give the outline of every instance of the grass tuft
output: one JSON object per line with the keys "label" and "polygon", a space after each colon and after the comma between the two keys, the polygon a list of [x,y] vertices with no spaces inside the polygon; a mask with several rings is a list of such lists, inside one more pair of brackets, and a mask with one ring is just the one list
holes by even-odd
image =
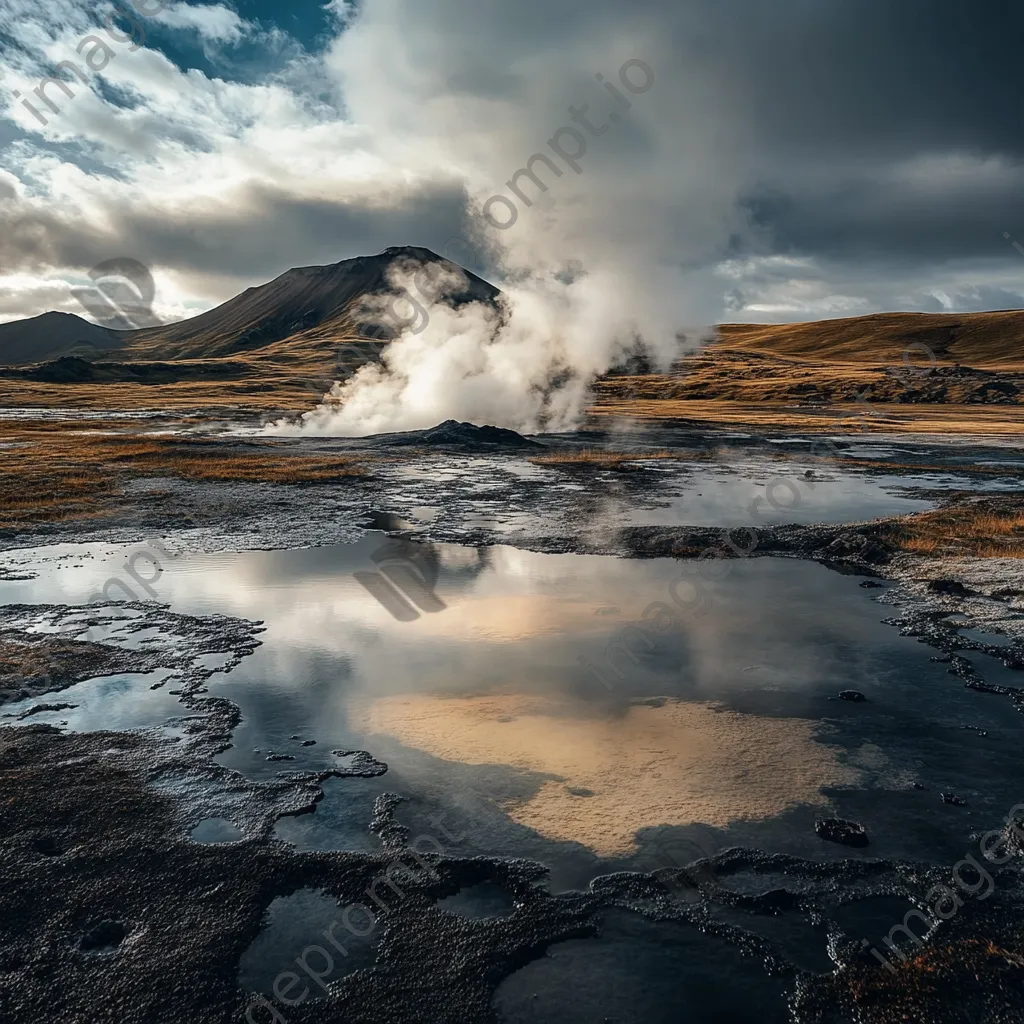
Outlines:
{"label": "grass tuft", "polygon": [[886,540],[893,546],[905,551],[928,556],[969,556],[985,558],[1024,558],[1024,508],[1007,508],[1005,500],[996,504],[990,500],[982,500],[909,516],[889,525],[884,532]]}
{"label": "grass tuft", "polygon": [[99,430],[95,421],[46,422],[16,421],[5,424],[4,437],[12,446],[0,450],[0,528],[24,529],[39,523],[106,516],[126,479],[165,476],[198,481],[242,481],[287,484],[324,483],[368,475],[361,461],[350,455],[295,454],[272,442],[240,444],[237,440],[153,436]]}

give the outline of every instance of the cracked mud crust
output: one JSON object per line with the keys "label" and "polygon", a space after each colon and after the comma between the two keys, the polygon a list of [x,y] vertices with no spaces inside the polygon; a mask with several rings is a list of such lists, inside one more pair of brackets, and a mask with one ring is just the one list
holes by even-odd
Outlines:
{"label": "cracked mud crust", "polygon": [[[421,855],[412,869],[399,796],[382,793],[366,826],[385,840],[382,854],[297,852],[273,834],[279,818],[314,812],[328,777],[381,776],[388,768],[366,751],[336,750],[339,766],[320,772],[282,772],[271,782],[255,783],[212,760],[230,744],[240,714],[235,704],[203,693],[211,670],[194,665],[196,656],[217,649],[236,662],[257,646],[258,624],[240,620],[179,616],[152,605],[126,605],[96,610],[58,606],[10,606],[3,611],[6,629],[47,626],[55,643],[96,627],[110,631],[101,659],[129,655],[142,664],[169,664],[183,704],[198,712],[178,740],[153,732],[66,734],[43,724],[0,729],[0,1019],[83,1024],[233,1024],[247,1020],[328,1024],[418,1021],[495,1022],[494,996],[503,981],[562,940],[599,936],[609,911],[625,911],[652,922],[677,922],[744,952],[789,990],[794,1019],[802,1024],[831,1024],[839,1007],[866,1024],[918,1019],[953,1024],[970,1012],[997,1023],[1017,1021],[1024,992],[1024,892],[1020,879],[1024,826],[1005,830],[1011,863],[992,872],[997,885],[991,899],[971,902],[892,975],[836,922],[845,904],[883,894],[913,901],[944,880],[949,870],[887,860],[816,862],[740,848],[713,854],[693,863],[669,857],[652,870],[602,876],[583,892],[548,893],[544,866],[530,861]],[[309,989],[309,998],[295,1006],[263,1001],[238,986],[239,961],[265,927],[269,907],[276,898],[311,889],[338,903],[338,915],[384,888],[375,966]],[[925,582],[899,598],[900,628],[963,662],[953,666],[969,686],[978,684],[966,654],[990,645],[957,639],[947,611],[973,601],[1005,602],[1006,579],[994,576],[989,597],[958,581]],[[762,933],[759,923],[784,914],[826,930],[834,974],[808,973]],[[440,910],[437,901],[484,882],[508,892],[514,909],[506,917],[474,920]],[[189,837],[208,818],[229,821],[241,837],[228,845],[201,845]],[[143,649],[120,648],[119,639],[156,628]],[[1022,653],[1012,644],[998,649],[1011,662]],[[399,885],[400,899],[380,879],[389,877]]]}
{"label": "cracked mud crust", "polygon": [[[194,664],[200,656],[218,654],[229,656],[219,671],[229,672],[260,644],[254,637],[261,631],[261,624],[217,615],[198,617],[173,613],[160,605],[138,602],[124,602],[95,606],[76,607],[59,605],[0,605],[0,704],[64,690],[79,682],[100,676],[127,673],[148,673],[164,667],[172,674],[155,686],[178,683],[186,697],[202,686],[214,671]],[[140,646],[125,646],[125,642],[143,631],[150,633]],[[88,637],[109,632],[109,642],[98,642]]]}
{"label": "cracked mud crust", "polygon": [[[821,862],[743,848],[660,860],[652,869],[597,877],[587,891],[549,893],[544,866],[530,861],[424,855],[412,869],[401,796],[383,792],[365,826],[382,839],[382,853],[299,852],[274,836],[280,818],[314,812],[328,778],[384,776],[388,768],[369,751],[335,750],[336,766],[319,772],[280,771],[271,782],[253,782],[213,760],[229,745],[241,717],[237,705],[204,692],[213,671],[229,671],[259,646],[260,623],[217,616],[185,616],[149,603],[78,607],[13,605],[0,607],[0,702],[36,699],[103,674],[165,671],[161,680],[193,714],[176,739],[157,731],[70,733],[30,722],[35,714],[68,706],[57,699],[38,703],[0,725],[0,1021],[75,1024],[254,1024],[367,1024],[422,1021],[458,1024],[498,1021],[495,994],[504,981],[564,940],[599,937],[610,913],[623,911],[649,922],[675,922],[742,951],[785,988],[794,1024],[1019,1022],[1024,1001],[1024,822],[1005,823],[1006,866],[990,868],[995,884],[991,898],[969,901],[920,948],[884,967],[839,920],[844,908],[870,897],[898,897],[915,906],[934,885],[949,884],[949,869],[869,857]],[[375,528],[415,539],[642,557],[695,557],[710,549],[734,559],[717,528],[636,526],[585,534],[574,527],[602,506],[611,488],[626,499],[657,504],[661,476],[648,464],[620,473],[547,471],[543,477],[517,476],[497,457],[459,482],[438,482],[428,461],[413,480],[382,460],[375,479],[353,479],[340,491],[311,484],[296,503],[292,487],[249,484],[148,483],[126,498],[116,523],[90,527],[93,535],[131,540],[172,529],[185,546],[205,550],[337,542]],[[903,551],[903,517],[861,523],[759,527],[752,554],[814,559],[840,572],[869,575],[897,630],[933,647],[959,686],[1006,698],[1024,712],[1024,688],[990,682],[976,655],[995,657],[1008,669],[1024,668],[1024,559]],[[272,902],[304,890],[320,893],[344,908],[372,904],[379,924],[375,965],[320,986],[300,975],[309,996],[294,1006],[240,988],[239,961],[266,927]],[[763,926],[782,917],[826,933],[832,973],[809,972]],[[437,906],[466,887],[487,883],[508,895],[512,910],[503,917],[471,920]],[[543,512],[512,536],[471,520],[483,501],[507,516]],[[191,831],[210,818],[231,823],[241,838],[222,845],[193,842]],[[441,518],[426,525],[398,518],[420,504],[442,504]],[[1015,515],[1020,499],[1006,495],[986,498],[985,514]],[[976,499],[945,492],[936,499],[953,512]],[[81,537],[82,524],[48,526],[49,537]],[[220,670],[201,667],[202,655],[227,655]],[[6,536],[7,544],[23,547],[48,537]],[[23,566],[3,569],[5,581],[28,577]],[[970,627],[992,634],[991,641],[963,635]],[[740,527],[730,534],[743,547],[749,535]],[[402,895],[380,882],[391,876]]]}
{"label": "cracked mud crust", "polygon": [[[309,995],[296,1006],[255,999],[237,985],[238,962],[262,928],[272,900],[310,888],[346,906],[369,903],[367,892],[406,852],[393,798],[378,802],[376,827],[390,836],[382,855],[296,852],[271,835],[277,817],[312,812],[327,774],[281,777],[276,783],[254,784],[208,760],[219,745],[213,733],[182,746],[144,733],[62,734],[49,726],[0,729],[0,867],[6,884],[0,890],[0,1019],[83,1024],[219,1024],[276,1019],[307,1024],[420,1021],[494,1022],[493,996],[500,982],[560,940],[600,935],[604,915],[614,907],[653,921],[680,921],[755,958],[791,988],[795,1020],[824,1024],[837,1008],[856,1009],[866,1024],[888,1024],[897,1020],[962,1021],[967,1010],[995,1023],[1017,1021],[1024,990],[1024,930],[1019,882],[1020,843],[1007,828],[1016,863],[996,872],[996,893],[940,927],[940,935],[892,977],[833,920],[843,903],[878,894],[911,896],[942,880],[943,870],[886,861],[811,862],[735,849],[689,867],[603,876],[585,892],[549,894],[543,886],[544,867],[525,861],[424,855],[419,870],[404,864],[380,902],[377,964],[320,988],[302,979]],[[824,978],[802,970],[761,934],[721,920],[722,907],[756,920],[793,913],[826,929],[837,972]],[[437,908],[437,902],[465,887],[486,882],[511,894],[514,910],[505,917],[474,921]],[[188,838],[198,819],[214,813],[231,818],[244,836],[228,846],[199,845]],[[950,1009],[948,992],[958,992],[958,1009]]]}

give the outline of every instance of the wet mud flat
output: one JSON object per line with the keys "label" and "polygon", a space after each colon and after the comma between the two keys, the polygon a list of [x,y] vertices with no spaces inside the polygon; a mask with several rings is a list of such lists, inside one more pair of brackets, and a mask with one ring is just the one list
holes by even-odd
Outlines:
{"label": "wet mud flat", "polygon": [[[1009,502],[1024,473],[1024,465],[1011,448],[992,444],[954,445],[939,441],[869,440],[854,435],[815,440],[686,427],[584,432],[528,438],[457,424],[404,434],[352,439],[310,438],[276,440],[275,447],[285,459],[358,459],[367,472],[331,482],[278,483],[205,481],[177,477],[170,462],[164,475],[125,479],[103,514],[0,530],[0,549],[9,551],[68,541],[136,542],[172,533],[187,550],[244,550],[327,545],[354,540],[365,529],[389,520],[426,539],[467,544],[513,543],[533,549],[641,553],[631,534],[647,523],[695,527],[695,545],[714,527],[754,524],[776,551],[821,548],[826,534],[772,538],[774,528],[875,519],[884,503],[894,512],[924,509],[957,493],[990,493]],[[270,441],[227,434],[204,438],[227,460],[260,461]],[[573,461],[580,452],[614,455],[612,463]],[[869,491],[870,499],[851,504],[858,491]],[[3,561],[0,571],[17,572],[19,566]],[[786,480],[797,488],[798,498],[787,492]]]}
{"label": "wet mud flat", "polygon": [[[0,1009],[8,1020],[68,1021],[338,1022],[551,1020],[592,1020],[579,1012],[637,970],[665,989],[666,949],[691,951],[649,1019],[668,1021],[685,999],[699,1019],[833,1021],[1017,1021],[1023,992],[1024,909],[1019,878],[1023,822],[1012,822],[997,839],[1007,867],[992,870],[992,892],[985,901],[968,899],[921,951],[907,944],[905,962],[892,953],[887,967],[856,942],[858,911],[885,923],[930,887],[952,885],[947,872],[903,863],[863,860],[820,863],[736,848],[689,866],[597,877],[587,891],[550,894],[539,863],[427,853],[392,818],[397,801],[381,803],[374,827],[387,840],[382,854],[297,852],[271,835],[275,819],[313,811],[324,778],[283,776],[275,783],[254,784],[210,762],[226,720],[184,747],[145,733],[63,734],[47,725],[0,729],[0,766],[5,782],[0,859],[6,884],[0,894],[0,945],[4,962]],[[260,935],[272,902],[307,890],[337,904],[336,915],[261,994],[239,985],[239,964]],[[438,906],[454,895],[485,884],[506,894],[511,910],[501,916],[471,917]],[[234,821],[244,837],[226,845],[201,845],[188,837],[199,818],[220,813]],[[726,1002],[695,983],[702,958],[731,965],[733,992]],[[373,965],[350,968],[347,951],[369,927],[378,934]],[[808,964],[813,941],[828,948],[832,963]],[[366,758],[357,772],[337,774],[380,774],[387,766]],[[549,983],[535,973],[548,964],[558,972]],[[561,994],[579,989],[579,1006],[568,1006]],[[587,952],[562,971],[566,951]]]}
{"label": "wet mud flat", "polygon": [[[694,1014],[719,1013],[714,1019],[887,1022],[907,1019],[1016,1021],[1024,991],[1024,890],[1020,885],[1024,808],[988,841],[1004,866],[992,867],[986,899],[970,899],[982,887],[968,874],[959,890],[945,869],[874,859],[815,861],[736,847],[692,863],[596,877],[587,890],[550,893],[540,862],[454,855],[453,843],[425,847],[396,817],[402,801],[385,793],[369,826],[383,840],[380,854],[297,851],[274,836],[277,821],[315,811],[327,779],[384,776],[388,766],[365,753],[333,770],[316,773],[281,772],[272,781],[254,782],[212,760],[228,743],[237,712],[230,702],[198,695],[188,735],[171,740],[155,731],[71,733],[42,725],[0,728],[0,771],[4,780],[0,861],[6,883],[0,895],[0,937],[5,977],[0,1002],[5,1019],[52,1021],[504,1021],[588,1018],[578,1010],[615,991],[617,971],[646,973],[664,989],[665,949],[691,951],[677,986],[662,993],[673,1008],[688,1000]],[[259,938],[273,902],[303,892],[317,893],[337,909],[324,928],[258,992],[241,988],[238,967]],[[922,892],[942,887],[962,904],[921,949],[909,943],[883,963],[856,940],[866,919],[880,928],[916,906]],[[723,1010],[716,992],[700,992],[698,954],[729,965],[737,990]],[[445,908],[445,901],[482,885],[505,894],[505,911],[480,916]],[[239,835],[232,843],[200,843],[191,838],[198,825],[213,818],[231,821]],[[349,964],[348,951],[368,929],[376,933],[372,966]],[[473,822],[450,819],[438,835],[450,839]],[[569,986],[584,993],[574,1010],[561,996]],[[662,1002],[645,1019],[672,1019]],[[557,972],[549,984],[541,974],[549,963]]]}
{"label": "wet mud flat", "polygon": [[[835,847],[821,859],[771,852],[743,843],[694,859],[693,847],[668,848],[646,865],[599,875],[585,888],[554,892],[542,860],[465,854],[438,829],[426,849],[400,796],[382,791],[363,826],[380,840],[376,852],[298,850],[280,839],[280,824],[318,813],[326,790],[390,779],[380,750],[340,750],[318,771],[282,771],[275,761],[257,781],[219,762],[237,739],[242,714],[236,702],[210,693],[214,671],[202,659],[219,654],[222,671],[244,665],[259,645],[260,623],[226,616],[185,615],[133,602],[86,610],[76,605],[6,605],[0,618],[0,686],[19,710],[0,722],[0,871],[0,1019],[49,1021],[465,1021],[622,1020],[676,1020],[682,1006],[696,1019],[793,1021],[820,1024],[888,1024],[899,1020],[1018,1022],[1024,1002],[1024,807],[965,820],[963,844],[990,883],[968,862],[940,866]],[[643,463],[612,471],[534,469],[520,454],[445,451],[412,468],[400,462],[341,496],[326,489],[186,486],[169,505],[144,510],[145,490],[112,534],[138,541],[140,522],[195,548],[230,546],[244,532],[248,547],[358,536],[382,527],[403,544],[456,540],[485,546],[510,542],[501,520],[517,520],[514,545],[538,551],[593,552],[645,559],[691,557],[722,546],[722,529],[685,525],[621,526],[583,534],[571,524],[605,509],[610,488],[642,504],[675,486],[672,474]],[[724,553],[713,562],[766,554],[808,559],[885,585],[879,612],[890,617],[894,631],[920,640],[972,698],[1021,710],[1024,592],[1017,559],[920,558],[893,545],[885,522],[759,525],[756,551]],[[154,673],[154,687],[173,692],[189,714],[174,729],[69,731],[32,721],[64,713],[60,694],[95,677],[122,672]],[[328,916],[288,958],[258,963],[275,904],[304,894],[326,901]],[[726,1002],[706,978],[725,964],[733,991]],[[200,841],[211,822],[230,824],[229,838]],[[473,827],[473,810],[444,824],[454,835]],[[924,918],[907,915],[937,908],[943,913],[921,942]],[[464,472],[466,458],[481,460],[479,482]],[[15,582],[33,571],[13,563],[6,571]],[[484,887],[491,894],[482,911],[474,894]],[[372,951],[357,953],[368,933]]]}

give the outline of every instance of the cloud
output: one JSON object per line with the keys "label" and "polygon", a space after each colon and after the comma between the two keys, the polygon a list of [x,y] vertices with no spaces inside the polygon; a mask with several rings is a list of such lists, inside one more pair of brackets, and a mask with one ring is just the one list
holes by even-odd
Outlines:
{"label": "cloud", "polygon": [[[198,310],[294,265],[327,262],[404,243],[438,248],[453,234],[465,234],[499,257],[489,268],[509,291],[546,298],[549,324],[576,317],[554,346],[584,375],[639,331],[667,359],[677,331],[724,319],[810,318],[889,308],[967,308],[1021,304],[1024,263],[1001,233],[1024,239],[1024,140],[1018,110],[1024,75],[1014,50],[1024,12],[985,0],[962,10],[910,1],[783,0],[769,8],[754,0],[638,0],[627,8],[616,0],[526,0],[510,5],[441,0],[429,6],[407,0],[334,0],[319,9],[319,49],[306,49],[288,37],[292,14],[255,23],[225,5],[177,3],[144,24],[146,45],[110,44],[116,55],[84,83],[68,78],[76,94],[44,128],[11,92],[27,95],[90,33],[100,30],[109,7],[99,0],[0,0],[9,40],[4,59],[6,149],[0,157],[0,258],[6,274],[43,283],[13,290],[2,315],[39,313],[55,296],[50,286],[112,256],[130,255],[151,265],[167,309]],[[605,85],[624,89],[618,70],[634,58],[653,70],[654,85],[620,110]],[[515,203],[516,224],[497,232],[481,218],[482,205],[497,194]],[[587,147],[575,170],[550,142],[563,126],[581,131]],[[537,152],[553,160],[532,164],[546,190],[518,173]],[[592,136],[569,107],[608,129]],[[573,340],[589,332],[601,335],[590,350]]]}
{"label": "cloud", "polygon": [[236,12],[220,4],[207,4],[196,6],[183,3],[176,3],[170,5],[151,19],[170,28],[195,31],[205,40],[221,43],[237,43],[245,37],[250,27]]}

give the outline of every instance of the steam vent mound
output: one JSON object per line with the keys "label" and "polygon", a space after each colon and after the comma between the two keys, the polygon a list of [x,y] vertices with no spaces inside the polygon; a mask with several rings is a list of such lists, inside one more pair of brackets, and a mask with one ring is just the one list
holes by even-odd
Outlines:
{"label": "steam vent mound", "polygon": [[380,442],[392,446],[427,446],[472,451],[491,452],[497,450],[526,449],[537,449],[545,447],[513,430],[487,425],[479,426],[474,424],[449,419],[432,428],[380,436]]}

